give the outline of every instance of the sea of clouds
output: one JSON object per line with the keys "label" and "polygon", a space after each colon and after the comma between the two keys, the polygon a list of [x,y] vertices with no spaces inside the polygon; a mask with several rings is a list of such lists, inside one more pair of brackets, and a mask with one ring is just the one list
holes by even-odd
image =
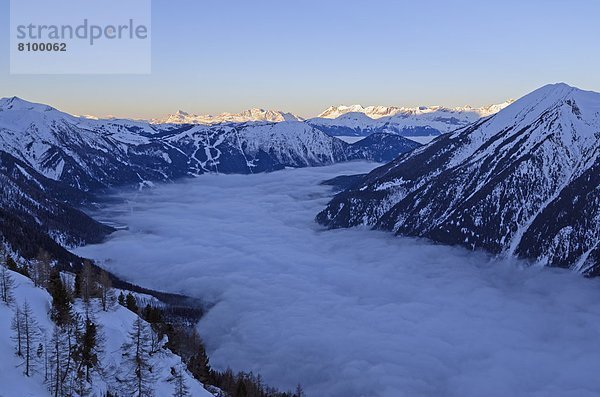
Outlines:
{"label": "sea of clouds", "polygon": [[352,163],[320,168],[303,169],[248,176],[205,175],[196,179],[133,193],[121,193],[128,203],[113,205],[99,214],[106,219],[129,226],[129,230],[117,232],[104,244],[80,248],[77,253],[105,260],[104,267],[143,286],[197,296],[214,305],[199,325],[214,367],[258,372],[272,385],[291,389],[300,381],[310,397],[489,396],[596,396],[600,394],[600,280],[589,280],[568,272],[554,269],[528,268],[515,261],[494,260],[486,255],[363,229],[325,231],[313,222],[315,214],[324,207],[333,192],[318,182],[338,175],[366,172],[375,166],[367,163]]}

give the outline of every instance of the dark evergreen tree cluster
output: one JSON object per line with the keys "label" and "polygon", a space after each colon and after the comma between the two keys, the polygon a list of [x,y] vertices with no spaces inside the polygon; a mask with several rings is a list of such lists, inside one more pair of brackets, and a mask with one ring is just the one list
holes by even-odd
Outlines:
{"label": "dark evergreen tree cluster", "polygon": [[81,299],[87,305],[93,299],[98,299],[101,305],[102,311],[107,311],[114,307],[117,300],[115,296],[110,278],[107,272],[95,269],[89,261],[85,261],[80,272],[76,273],[74,285],[74,296]]}
{"label": "dark evergreen tree cluster", "polygon": [[6,254],[1,255],[1,256],[3,260],[3,265],[9,270],[16,272],[25,276],[26,277],[30,277],[28,265],[26,263],[19,265],[10,255]]}
{"label": "dark evergreen tree cluster", "polygon": [[[103,339],[99,332],[98,325],[89,312],[84,318],[72,310],[68,290],[60,278],[54,275],[51,279],[50,287],[52,288],[53,304],[52,316],[55,326],[48,346],[49,356],[47,360],[47,382],[50,390],[55,397],[62,396],[88,396],[91,392],[92,381],[91,373],[95,371],[101,374],[100,358],[102,351]],[[66,293],[68,297],[62,297]]]}
{"label": "dark evergreen tree cluster", "polygon": [[252,373],[240,372],[234,375],[233,370],[229,369],[223,372],[214,372],[213,376],[215,379],[215,385],[232,397],[305,397],[304,391],[299,384],[294,391],[281,392],[274,388],[264,385],[260,375],[256,376]]}
{"label": "dark evergreen tree cluster", "polygon": [[295,392],[282,392],[264,384],[260,375],[256,376],[254,374],[241,372],[236,374],[229,370],[222,372],[212,369],[204,344],[194,325],[188,324],[185,320],[180,318],[176,323],[165,320],[169,317],[164,314],[164,309],[146,306],[141,315],[149,315],[148,320],[158,335],[166,335],[169,339],[165,346],[182,358],[192,376],[200,381],[205,385],[213,386],[225,392],[227,396],[236,397],[304,397],[304,393],[300,385]]}

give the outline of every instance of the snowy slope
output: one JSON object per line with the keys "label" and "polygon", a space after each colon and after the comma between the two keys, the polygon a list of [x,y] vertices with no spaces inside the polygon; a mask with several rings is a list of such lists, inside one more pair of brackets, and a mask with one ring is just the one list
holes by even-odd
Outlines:
{"label": "snowy slope", "polygon": [[600,271],[600,180],[598,175],[600,147],[600,94],[579,90],[563,83],[543,87],[522,98],[498,113],[440,138],[372,172],[363,184],[354,190],[339,194],[317,218],[320,222],[331,227],[345,227],[364,224],[406,235],[427,237],[437,241],[528,258],[545,265],[573,268],[586,274],[597,275]]}
{"label": "snowy slope", "polygon": [[[52,396],[43,381],[43,371],[40,367],[32,377],[24,376],[19,357],[15,355],[14,343],[11,339],[12,334],[11,325],[14,307],[9,307],[0,303],[0,353],[3,358],[0,362],[0,394],[4,397],[33,397]],[[94,309],[96,319],[105,338],[104,353],[101,359],[103,367],[107,369],[107,375],[105,379],[94,373],[94,395],[103,395],[107,389],[107,382],[113,382],[111,375],[118,371],[122,361],[121,346],[127,341],[128,335],[133,323],[137,316],[122,306],[116,305],[115,309],[108,312]],[[48,315],[51,304],[51,298],[45,290],[35,287],[31,280],[17,273],[10,272],[15,282],[14,294],[16,303],[20,305],[27,301],[41,330],[50,338],[54,326]],[[157,382],[154,387],[156,396],[169,396],[173,394],[174,386],[169,380],[171,377],[170,368],[182,365],[181,358],[175,355],[168,350],[164,349],[153,356],[154,364],[160,370]],[[213,396],[207,390],[186,371],[182,372],[192,396]],[[82,313],[84,309],[79,301],[74,307],[76,311]]]}
{"label": "snowy slope", "polygon": [[[38,373],[31,377],[24,376],[21,361],[15,354],[14,343],[11,338],[13,334],[11,323],[14,313],[12,308],[0,303],[0,353],[3,358],[0,362],[0,373],[1,395],[7,397],[30,397],[51,396],[43,382],[43,375]],[[52,324],[47,314],[50,307],[50,297],[43,289],[35,288],[29,279],[17,273],[9,272],[15,281],[14,296],[17,303],[22,304],[27,300],[40,327],[48,332],[52,331]]]}

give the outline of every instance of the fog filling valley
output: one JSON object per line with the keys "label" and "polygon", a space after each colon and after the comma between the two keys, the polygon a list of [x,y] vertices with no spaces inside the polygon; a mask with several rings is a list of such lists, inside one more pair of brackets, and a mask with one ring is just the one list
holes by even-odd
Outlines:
{"label": "fog filling valley", "polygon": [[334,192],[318,183],[333,176],[366,172],[376,165],[365,163],[348,163],[327,167],[289,170],[257,175],[205,175],[194,179],[136,192],[121,193],[128,203],[112,205],[95,216],[130,227],[113,234],[106,243],[79,248],[76,253],[104,261],[101,265],[128,280],[146,287],[196,296],[214,305],[198,325],[214,367],[259,372],[267,383],[286,389],[301,383],[309,397],[388,396],[583,396],[600,394],[600,337],[600,280],[590,280],[563,270],[525,267],[521,262],[492,259],[487,255],[365,229],[326,231],[313,221]]}

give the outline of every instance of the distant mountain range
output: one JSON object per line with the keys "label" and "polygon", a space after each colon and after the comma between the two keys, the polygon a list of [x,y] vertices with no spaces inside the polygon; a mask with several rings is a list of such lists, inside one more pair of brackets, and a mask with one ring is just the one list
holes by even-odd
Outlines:
{"label": "distant mountain range", "polygon": [[353,105],[349,106],[343,105],[330,107],[316,117],[321,118],[334,119],[349,113],[360,113],[365,115],[372,119],[377,119],[399,115],[406,116],[417,116],[439,112],[443,112],[449,114],[465,114],[474,115],[478,118],[485,117],[496,113],[515,101],[510,100],[500,104],[477,108],[467,106],[451,108],[440,106],[426,107],[428,106],[414,107],[378,106],[372,106],[364,107],[360,105]]}
{"label": "distant mountain range", "polygon": [[377,106],[372,106],[364,108],[359,105],[330,107],[318,117],[305,121],[309,124],[333,136],[367,136],[373,133],[392,133],[408,137],[427,136],[434,137],[458,129],[478,120],[496,113],[510,104],[512,100],[501,104],[478,108],[465,107],[449,108],[439,106],[410,108]]}
{"label": "distant mountain range", "polygon": [[[57,253],[60,249],[50,243],[48,237],[58,244],[67,246],[100,241],[111,229],[99,224],[75,208],[94,201],[94,195],[108,188],[120,186],[135,186],[210,173],[233,173],[246,174],[272,171],[290,167],[319,166],[354,160],[390,161],[401,153],[421,145],[400,136],[375,135],[366,141],[349,144],[299,121],[234,123],[211,125],[184,124],[152,124],[138,121],[113,119],[103,120],[72,116],[46,105],[32,103],[14,97],[0,99],[0,179],[4,183],[0,200],[0,233],[29,257],[36,254],[26,242],[29,236],[36,236],[37,244]],[[64,251],[61,258],[71,258]]]}
{"label": "distant mountain range", "polygon": [[217,115],[200,115],[190,114],[180,110],[174,114],[170,114],[164,118],[151,120],[151,124],[201,124],[210,125],[224,123],[242,123],[254,121],[280,122],[287,121],[301,121],[301,118],[290,113],[286,113],[279,111],[267,110],[254,108],[237,113],[224,113]]}
{"label": "distant mountain range", "polygon": [[375,133],[392,133],[404,136],[436,136],[462,127],[479,119],[496,113],[510,104],[512,100],[503,103],[479,108],[473,108],[469,106],[450,108],[440,106],[411,108],[390,106],[372,106],[364,107],[360,105],[347,106],[343,105],[330,107],[315,118],[304,120],[300,117],[292,114],[279,111],[256,109],[247,110],[240,113],[225,113],[218,115],[195,115],[180,111],[161,119],[151,120],[155,124],[198,124],[211,125],[225,123],[302,121],[333,136],[365,136]]}
{"label": "distant mountain range", "polygon": [[320,223],[332,228],[366,225],[401,235],[425,237],[439,242],[525,258],[544,265],[570,268],[590,276],[600,276],[600,94],[579,90],[563,83],[543,87],[518,100],[499,112],[436,139],[428,145],[408,153],[360,178],[347,190],[337,195],[317,218]]}

